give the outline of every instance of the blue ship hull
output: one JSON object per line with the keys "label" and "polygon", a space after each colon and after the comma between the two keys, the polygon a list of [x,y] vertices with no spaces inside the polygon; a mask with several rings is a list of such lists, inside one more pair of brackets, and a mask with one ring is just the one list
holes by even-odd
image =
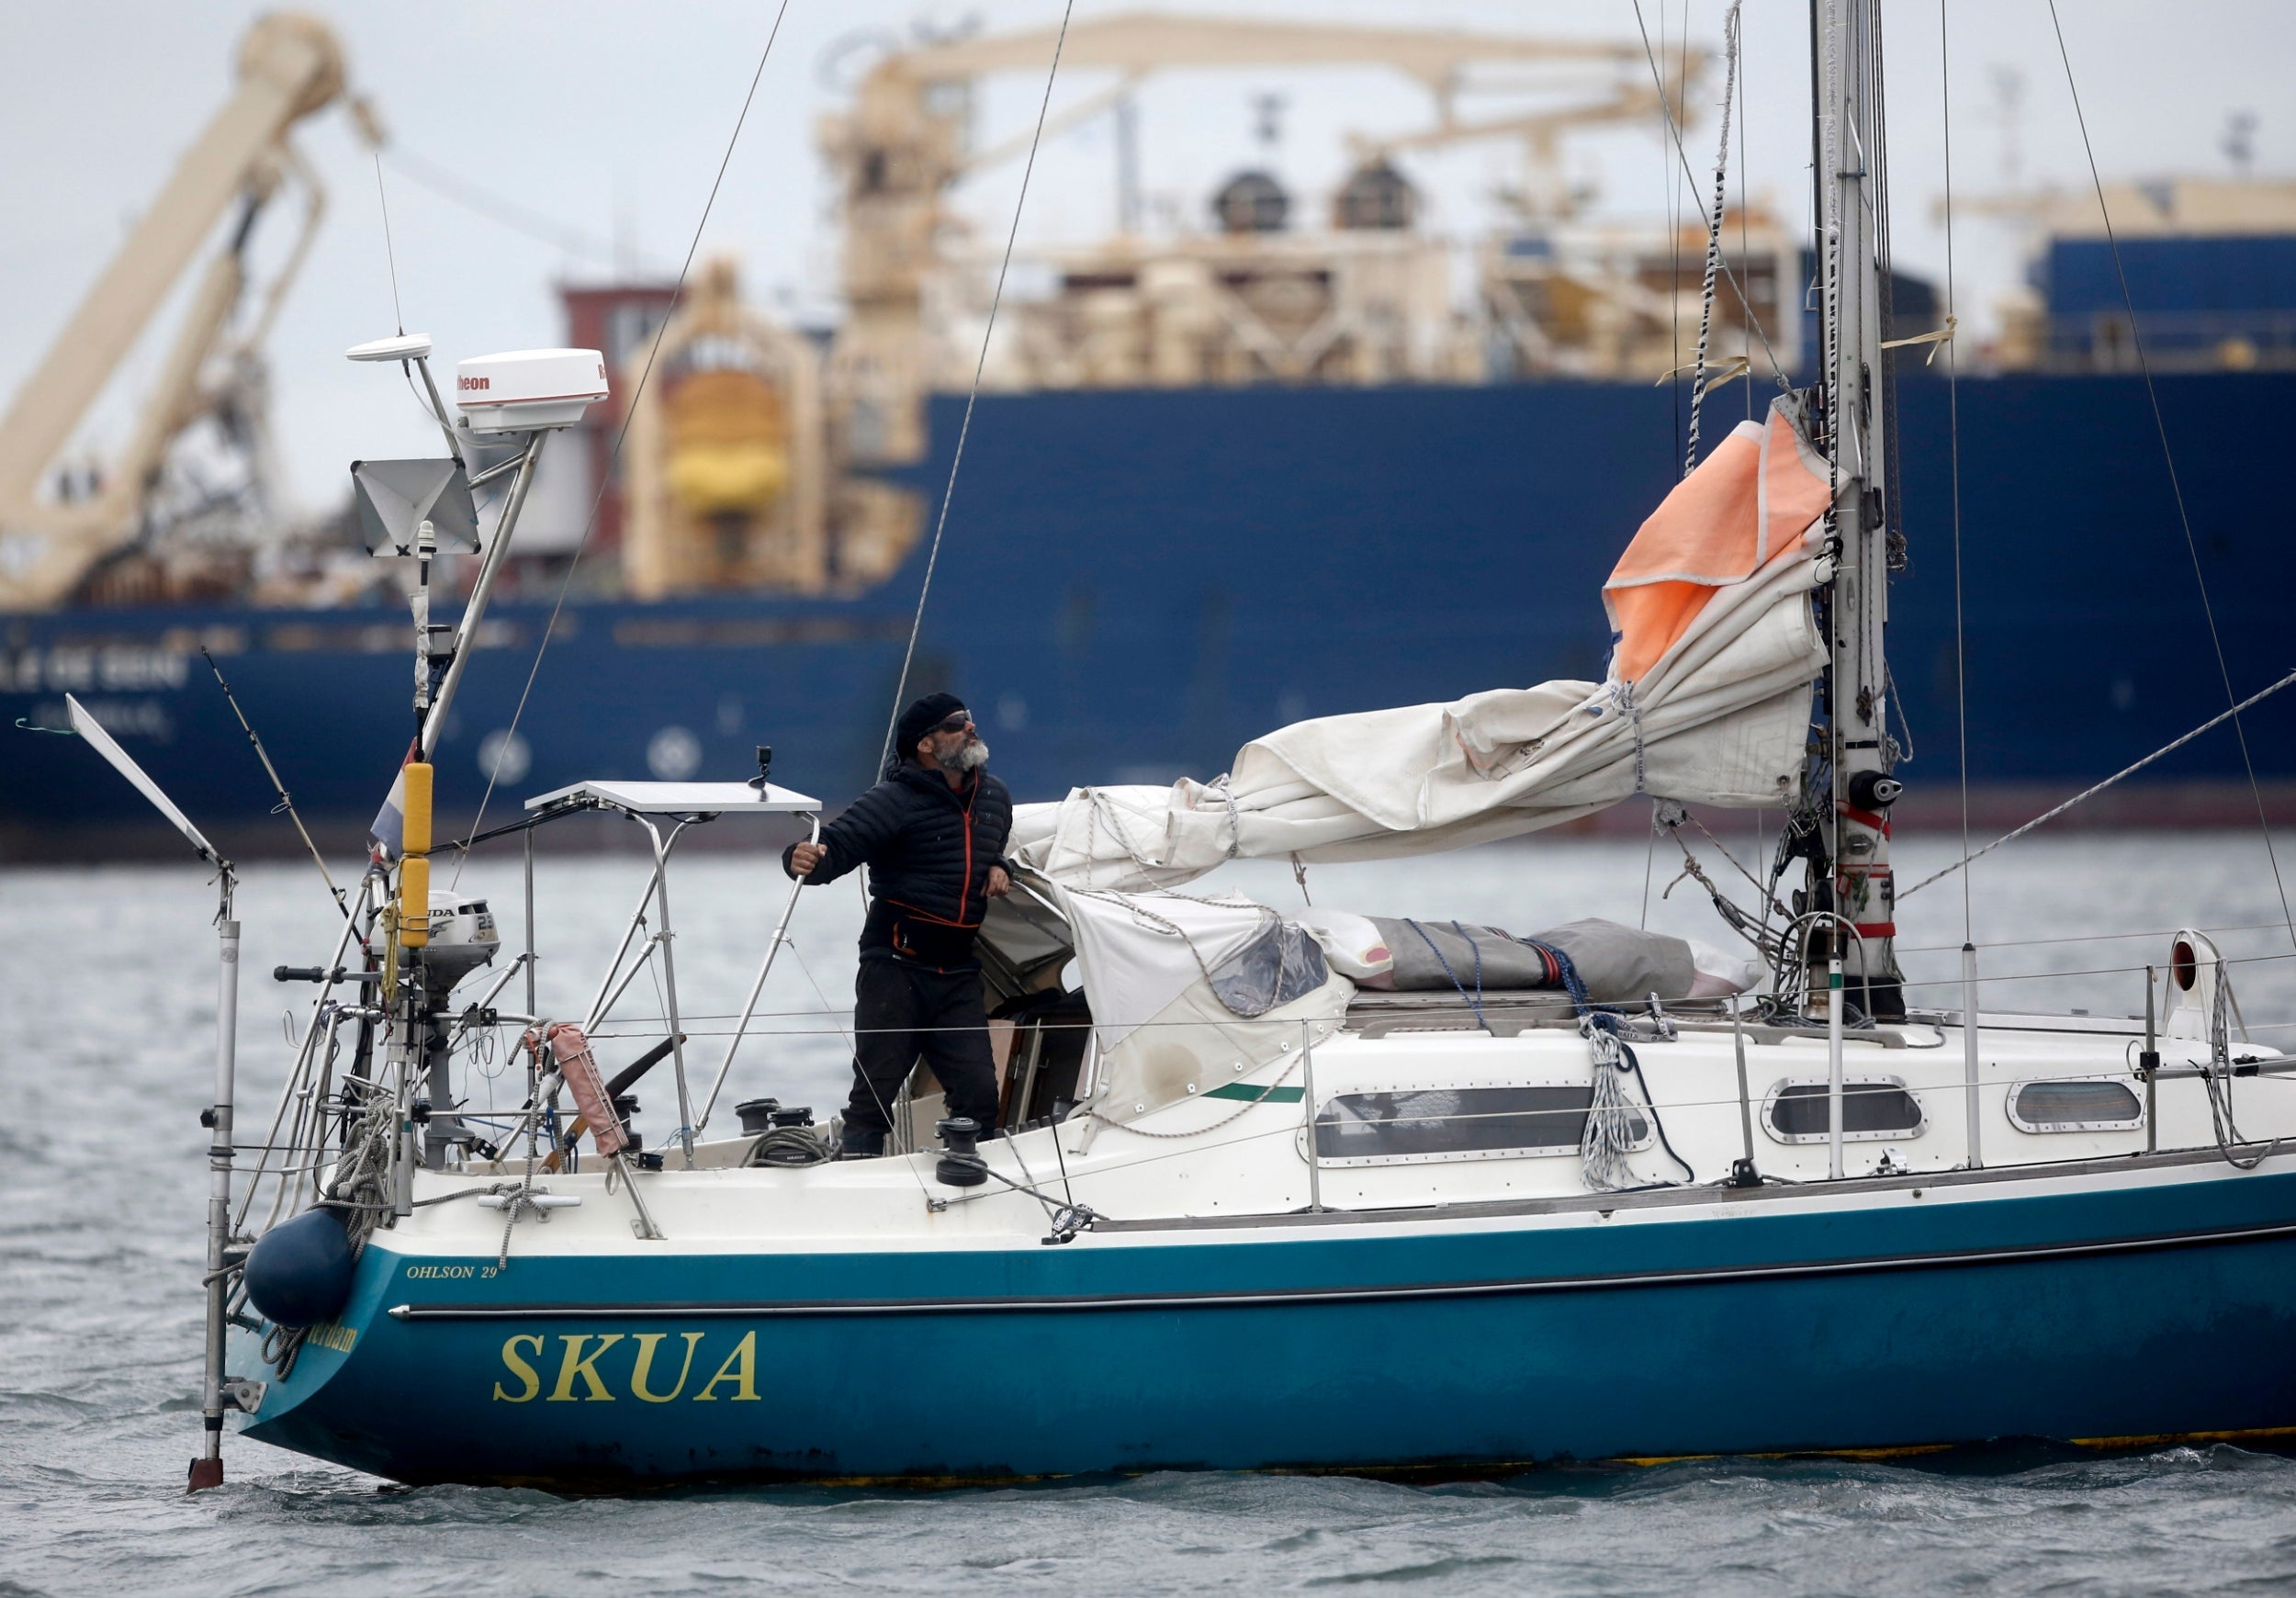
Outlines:
{"label": "blue ship hull", "polygon": [[[1608,637],[1598,589],[1619,550],[1678,472],[1675,398],[1638,385],[1523,386],[1038,394],[981,400],[925,622],[913,686],[951,685],[980,710],[996,764],[1021,798],[1053,798],[1075,783],[1214,775],[1244,740],[1298,717],[1454,697],[1489,687],[1602,674]],[[2133,377],[1999,377],[1961,384],[1958,429],[1974,782],[2077,786],[2138,759],[2225,704],[2194,565],[2205,578],[2233,688],[2245,695],[2295,665],[2284,605],[2296,582],[2289,510],[2251,488],[2296,397],[2296,374],[2168,376],[2157,381],[2193,532],[2189,547],[2142,383]],[[195,650],[212,646],[305,814],[343,830],[371,816],[410,735],[408,625],[385,610],[287,613],[218,607],[0,618],[0,715],[59,726],[63,691],[79,693],[203,826],[292,845],[260,770]],[[892,581],[855,598],[568,603],[518,723],[533,763],[490,807],[586,777],[641,776],[665,727],[690,734],[704,777],[748,775],[754,744],[774,745],[780,779],[839,803],[872,775],[925,565],[921,546]],[[1916,760],[1903,772],[1918,795],[1955,780],[1953,422],[1943,382],[1911,377],[1901,385],[1900,456],[1911,563],[1892,591],[1891,654]],[[145,825],[141,801],[82,747],[9,732],[0,794],[0,847],[17,859]],[[484,792],[480,740],[511,724],[551,608],[546,594],[498,602],[438,759],[441,811],[467,817]],[[2296,778],[2296,694],[2248,714],[2245,754],[2227,726],[2149,771],[2148,781],[2226,783]],[[905,477],[937,509],[961,401],[940,400],[930,420],[938,455]],[[1727,422],[1746,403],[1728,388],[1716,401]]]}
{"label": "blue ship hull", "polygon": [[1925,1203],[1900,1182],[1703,1200],[1694,1219],[1649,1205],[1608,1224],[1588,1213],[1473,1223],[1406,1217],[1271,1223],[1223,1239],[1185,1226],[1010,1251],[625,1255],[431,1260],[371,1246],[342,1322],[319,1330],[246,1427],[248,1435],[402,1480],[608,1484],[709,1478],[956,1480],[1160,1469],[1466,1469],[1570,1459],[1930,1447],[2016,1436],[2105,1443],[2216,1435],[2258,1437],[2296,1428],[2296,1175],[2138,1172],[2117,1175],[2043,1196],[1948,1197],[1962,1177],[1935,1177]]}

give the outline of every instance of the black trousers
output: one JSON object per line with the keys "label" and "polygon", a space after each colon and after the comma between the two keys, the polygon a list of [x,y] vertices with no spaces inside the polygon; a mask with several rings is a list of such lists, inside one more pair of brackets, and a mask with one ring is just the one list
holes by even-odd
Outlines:
{"label": "black trousers", "polygon": [[978,971],[941,973],[890,960],[863,960],[857,979],[855,1083],[845,1113],[846,1126],[862,1131],[889,1131],[888,1111],[920,1055],[942,1084],[950,1115],[971,1117],[987,1131],[997,1120],[996,1076]]}

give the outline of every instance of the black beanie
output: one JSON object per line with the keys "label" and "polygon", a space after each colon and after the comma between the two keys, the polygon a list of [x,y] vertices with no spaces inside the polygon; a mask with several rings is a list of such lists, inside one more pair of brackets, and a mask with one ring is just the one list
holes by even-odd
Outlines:
{"label": "black beanie", "polygon": [[948,692],[934,692],[919,698],[903,713],[896,726],[893,760],[895,765],[913,760],[917,744],[942,720],[966,708],[962,700]]}

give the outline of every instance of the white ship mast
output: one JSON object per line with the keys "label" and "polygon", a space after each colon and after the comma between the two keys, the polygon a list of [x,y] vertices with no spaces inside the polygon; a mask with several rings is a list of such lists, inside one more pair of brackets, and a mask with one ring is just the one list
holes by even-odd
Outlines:
{"label": "white ship mast", "polygon": [[[1885,641],[1891,557],[1887,409],[1893,397],[1882,376],[1887,240],[1879,0],[1813,0],[1813,39],[1822,366],[1820,390],[1834,494],[1829,556],[1834,568],[1824,608],[1830,653],[1820,731],[1826,787],[1807,793],[1808,805],[1828,819],[1811,837],[1807,908],[1834,912],[1827,938],[1811,941],[1813,989],[1818,989],[1829,951],[1839,956],[1847,1001],[1867,1017],[1903,1017],[1902,978],[1894,956],[1894,887],[1888,861],[1887,810],[1903,787],[1889,772],[1898,751],[1888,735]],[[1810,995],[1822,1012],[1822,989]]]}

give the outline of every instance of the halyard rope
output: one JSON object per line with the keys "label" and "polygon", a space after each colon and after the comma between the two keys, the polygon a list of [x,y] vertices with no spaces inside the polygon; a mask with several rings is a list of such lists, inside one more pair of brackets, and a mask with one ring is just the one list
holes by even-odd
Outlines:
{"label": "halyard rope", "polygon": [[1739,70],[1741,0],[1732,0],[1725,17],[1726,79],[1714,181],[1714,203],[1707,219],[1707,242],[1703,275],[1701,313],[1683,472],[1685,478],[1695,468],[1700,441],[1702,406],[1708,388],[1708,357],[1725,207],[1726,183],[1733,104]]}

